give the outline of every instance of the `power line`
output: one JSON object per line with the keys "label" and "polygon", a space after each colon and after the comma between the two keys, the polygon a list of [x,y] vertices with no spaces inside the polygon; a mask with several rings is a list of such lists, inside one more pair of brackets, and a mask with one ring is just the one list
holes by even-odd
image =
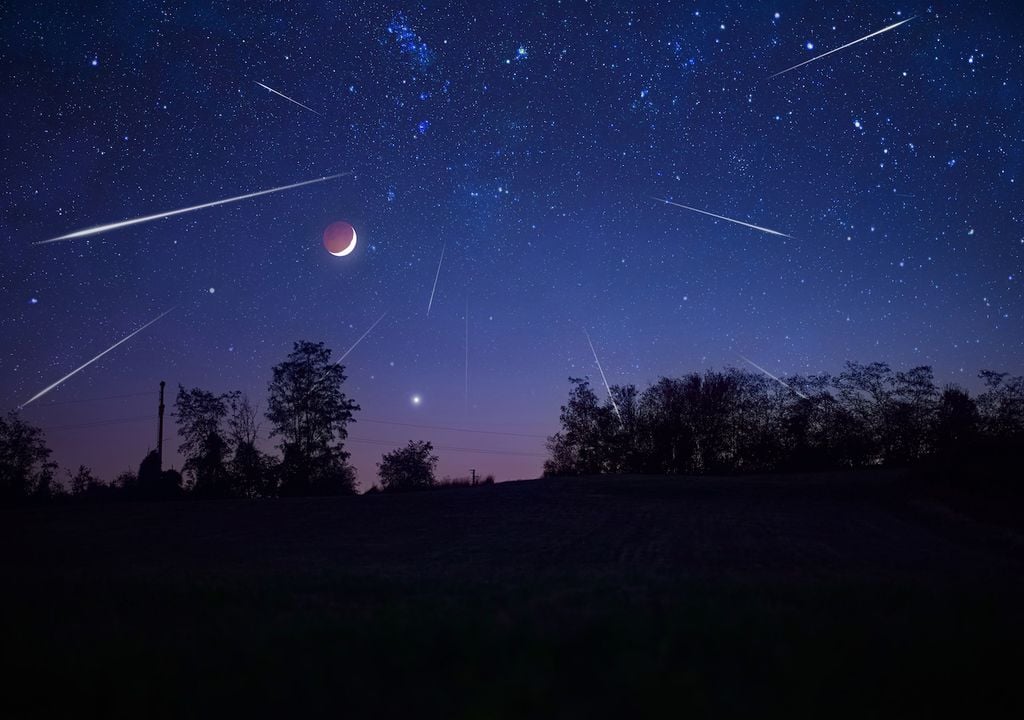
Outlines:
{"label": "power line", "polygon": [[[92,429],[124,424],[146,422],[152,419],[150,415],[103,419],[80,423],[46,427],[45,432]],[[437,450],[488,455],[545,458],[547,454],[532,452],[499,450],[494,448],[485,448],[439,445],[434,445]],[[423,428],[455,430],[465,432],[499,435],[508,435],[535,438],[541,438],[545,436],[466,429],[462,428],[448,428],[441,426],[434,426],[374,420],[362,420],[368,422]],[[402,443],[388,440],[353,437],[348,437],[345,442],[374,445],[395,448],[402,447]]]}
{"label": "power line", "polygon": [[424,429],[432,429],[481,434],[543,439],[548,439],[546,435],[472,429],[446,426],[407,423],[361,418],[354,420],[357,424],[360,422],[391,425]]}
{"label": "power line", "polygon": [[[546,454],[515,451],[505,451],[493,449],[458,447],[452,446],[434,445],[434,449],[455,452],[463,452],[490,455],[516,456],[542,458],[547,456]],[[403,447],[402,443],[391,441],[349,437],[346,442],[361,444],[366,444],[396,448]]]}
{"label": "power line", "polygon": [[58,401],[54,401],[46,403],[38,403],[30,407],[37,408],[62,405],[104,401],[108,400],[147,396],[155,396],[154,392],[141,392],[139,393],[133,393],[81,399]]}
{"label": "power line", "polygon": [[46,427],[42,429],[46,432],[69,430],[88,429],[121,424],[135,423],[144,421],[148,421],[152,419],[150,415],[141,416],[126,418],[119,418],[100,420],[76,424]]}

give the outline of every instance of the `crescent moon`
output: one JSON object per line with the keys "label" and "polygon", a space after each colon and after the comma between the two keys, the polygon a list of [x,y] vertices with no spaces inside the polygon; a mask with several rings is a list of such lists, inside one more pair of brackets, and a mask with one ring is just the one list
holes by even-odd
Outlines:
{"label": "crescent moon", "polygon": [[351,241],[349,245],[342,250],[337,252],[333,252],[329,251],[332,256],[339,257],[343,257],[349,255],[355,249],[357,240],[357,233],[353,227],[353,232]]}

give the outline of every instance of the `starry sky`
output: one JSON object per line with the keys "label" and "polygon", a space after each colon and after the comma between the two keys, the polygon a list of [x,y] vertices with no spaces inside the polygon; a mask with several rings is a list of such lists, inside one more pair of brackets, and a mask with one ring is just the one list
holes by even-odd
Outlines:
{"label": "starry sky", "polygon": [[[1024,215],[1024,26],[1017,3],[761,2],[165,2],[32,3],[15,0],[1,12],[3,169],[0,205],[0,407],[11,409],[168,309],[175,310],[22,411],[43,429],[61,467],[90,466],[104,478],[133,467],[154,444],[157,382],[222,392],[239,388],[263,404],[271,369],[299,339],[323,341],[338,355],[387,314],[346,359],[348,394],[361,405],[349,444],[363,489],[373,483],[379,454],[410,439],[430,439],[440,454],[439,475],[493,474],[500,480],[537,476],[571,376],[590,375],[602,389],[585,328],[611,383],[647,384],[660,376],[736,364],[739,352],[777,375],[840,370],[846,360],[933,365],[938,380],[975,388],[979,368],[1024,372]],[[81,229],[336,174],[345,177],[80,239],[33,244]],[[334,258],[322,247],[322,230],[337,219],[351,222],[360,238],[351,256]],[[903,25],[774,78],[775,73],[910,17]],[[654,200],[661,198],[783,233],[777,236]]]}

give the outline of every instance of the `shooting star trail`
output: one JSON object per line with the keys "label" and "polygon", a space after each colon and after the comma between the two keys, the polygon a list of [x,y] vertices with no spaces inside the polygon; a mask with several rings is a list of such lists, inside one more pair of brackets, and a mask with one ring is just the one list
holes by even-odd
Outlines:
{"label": "shooting star trail", "polygon": [[876,36],[894,29],[907,22],[916,18],[912,15],[912,17],[893,24],[876,31],[858,39],[834,49],[793,66],[772,75],[767,79],[771,79],[837,52]]}
{"label": "shooting star trail", "polygon": [[367,329],[367,332],[363,333],[359,337],[335,362],[328,366],[324,374],[320,376],[309,386],[309,390],[302,398],[308,397],[315,390],[317,385],[321,384],[327,376],[331,374],[331,369],[337,365],[341,365],[341,363],[355,347],[371,333],[384,318],[387,312],[382,312],[380,317]]}
{"label": "shooting star trail", "polygon": [[443,245],[433,285],[428,304],[427,316],[429,316],[437,285],[440,271],[442,266],[446,245],[446,240]]}
{"label": "shooting star trail", "polygon": [[271,92],[319,116],[323,117],[323,114],[315,110],[272,88],[258,81],[253,81],[258,85]]}
{"label": "shooting star trail", "polygon": [[796,389],[762,367],[758,365],[751,360],[742,355],[737,354],[740,358],[760,371],[796,394],[803,399],[807,400],[811,399],[807,395]]}
{"label": "shooting star trail", "polygon": [[322,182],[351,174],[351,170],[347,172],[260,191],[180,209],[168,211],[161,213],[93,227],[71,233],[58,237],[33,243],[35,245],[40,245],[91,236],[122,228],[165,218],[185,213],[226,204],[296,188],[311,184]]}
{"label": "shooting star trail", "polygon": [[331,368],[340,364],[373,330],[384,318],[388,314],[385,311],[338,359],[329,365],[327,369],[311,386],[310,394],[315,387],[327,377]]}
{"label": "shooting star trail", "polygon": [[613,408],[621,424],[622,420],[620,412],[609,385],[593,344],[586,328],[583,328],[584,332],[598,368],[607,393],[610,400],[612,402]]}
{"label": "shooting star trail", "polygon": [[737,224],[773,235],[784,237],[792,239],[793,236],[770,229],[719,215],[661,198],[652,198],[658,201],[712,217]]}
{"label": "shooting star trail", "polygon": [[172,307],[130,334],[90,360],[42,390],[25,402],[18,406],[18,410],[23,409],[36,400],[42,397],[116,348],[158,321],[176,308]]}
{"label": "shooting star trail", "polygon": [[353,344],[335,363],[335,365],[343,361],[372,331],[384,318],[388,314],[385,311]]}

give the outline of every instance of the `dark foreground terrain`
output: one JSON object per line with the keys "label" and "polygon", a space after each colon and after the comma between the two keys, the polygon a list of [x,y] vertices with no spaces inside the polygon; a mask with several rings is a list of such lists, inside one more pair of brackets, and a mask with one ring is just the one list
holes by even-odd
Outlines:
{"label": "dark foreground terrain", "polygon": [[0,510],[0,716],[166,716],[531,717],[787,715],[793,717],[1023,716],[1024,532],[1006,503],[977,502],[913,485],[897,474],[713,479],[628,478],[536,481],[403,495],[318,499],[72,505]]}

